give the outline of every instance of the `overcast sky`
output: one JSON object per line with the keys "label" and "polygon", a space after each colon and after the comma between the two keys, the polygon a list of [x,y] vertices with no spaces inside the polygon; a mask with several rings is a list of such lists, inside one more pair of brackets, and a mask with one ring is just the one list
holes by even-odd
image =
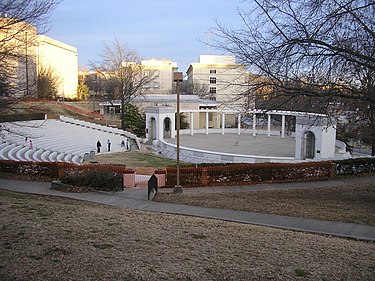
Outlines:
{"label": "overcast sky", "polygon": [[237,9],[247,4],[240,0],[190,0],[184,1],[174,0],[63,0],[53,12],[51,16],[51,25],[47,35],[55,39],[78,48],[80,66],[88,66],[90,61],[98,61],[103,49],[104,43],[110,43],[116,37],[130,48],[138,52],[142,59],[159,58],[167,58],[178,63],[179,70],[185,73],[190,63],[197,62],[200,54],[223,54],[221,51],[210,49],[202,42],[207,42],[209,29],[216,26],[215,20],[230,26],[238,26],[240,21]]}

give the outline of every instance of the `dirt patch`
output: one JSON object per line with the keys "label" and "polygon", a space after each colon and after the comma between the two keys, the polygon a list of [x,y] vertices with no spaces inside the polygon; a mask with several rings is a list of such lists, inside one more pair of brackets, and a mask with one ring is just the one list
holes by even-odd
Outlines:
{"label": "dirt patch", "polygon": [[0,280],[7,280],[371,280],[375,273],[375,244],[364,242],[337,238],[206,219],[135,211],[67,199],[28,195],[0,191],[1,228],[0,245]]}

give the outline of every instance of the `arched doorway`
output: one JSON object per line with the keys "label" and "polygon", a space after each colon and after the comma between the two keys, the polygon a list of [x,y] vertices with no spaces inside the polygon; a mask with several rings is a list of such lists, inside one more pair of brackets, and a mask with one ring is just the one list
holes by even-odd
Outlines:
{"label": "arched doorway", "polygon": [[157,136],[156,135],[156,128],[157,130],[156,124],[156,120],[153,116],[150,120],[150,138],[151,140],[155,140]]}
{"label": "arched doorway", "polygon": [[308,131],[304,133],[303,140],[303,147],[304,151],[303,155],[303,159],[314,159],[315,157],[315,136],[313,132],[309,131]]}
{"label": "arched doorway", "polygon": [[171,138],[171,119],[168,117],[166,117],[163,122],[163,137],[164,139],[169,138]]}

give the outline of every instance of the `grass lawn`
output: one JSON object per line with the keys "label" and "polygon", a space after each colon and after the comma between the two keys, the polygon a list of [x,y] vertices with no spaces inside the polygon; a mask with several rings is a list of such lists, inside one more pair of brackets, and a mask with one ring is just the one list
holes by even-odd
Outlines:
{"label": "grass lawn", "polygon": [[207,219],[154,213],[123,209],[91,203],[59,198],[14,193],[0,190],[0,230],[0,280],[371,280],[375,274],[375,244],[366,242],[338,238]]}
{"label": "grass lawn", "polygon": [[155,170],[161,168],[172,165],[176,165],[176,161],[156,155],[150,151],[131,151],[127,152],[123,152],[104,154],[100,154],[95,156],[95,161],[102,164],[118,164],[125,165],[130,168],[134,169],[137,173],[142,174],[147,174],[152,175]]}
{"label": "grass lawn", "polygon": [[191,195],[181,194],[168,194],[158,193],[154,200],[161,202],[191,205],[214,208],[219,208],[235,210],[301,217],[344,222],[370,225],[375,226],[375,183],[370,184],[361,184],[349,186],[302,189],[289,190],[261,191],[214,193],[203,193]]}

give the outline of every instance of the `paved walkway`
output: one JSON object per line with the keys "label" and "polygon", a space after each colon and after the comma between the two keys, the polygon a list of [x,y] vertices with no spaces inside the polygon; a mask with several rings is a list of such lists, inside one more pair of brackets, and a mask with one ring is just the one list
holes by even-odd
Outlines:
{"label": "paved walkway", "polygon": [[[250,134],[241,134],[241,135],[230,133],[224,135],[211,133],[213,134],[196,134],[192,136],[183,134],[180,137],[180,146],[203,150],[212,151],[235,154],[282,157],[294,157],[295,153],[295,139],[289,136],[287,136],[283,139],[278,136],[267,137],[267,135],[259,134],[255,137]],[[168,139],[168,142],[176,144],[176,138],[172,139]]]}
{"label": "paved walkway", "polygon": [[[362,240],[366,240],[375,241],[375,227],[371,226],[303,218],[237,211],[174,204],[160,203],[147,200],[147,191],[145,188],[131,189],[127,189],[123,192],[113,194],[104,192],[74,193],[65,193],[50,189],[50,183],[42,182],[31,182],[0,179],[0,188],[2,189],[26,193],[48,195],[65,197],[104,204],[125,208],[147,211],[185,215],[229,221],[248,224],[252,224],[285,229],[351,238]],[[325,181],[312,182],[304,183],[270,184],[261,184],[253,186],[220,187],[206,188],[185,188],[184,193],[215,192],[221,192],[255,190],[267,190],[301,188],[307,188],[327,186],[339,186],[357,183],[375,183],[375,176]],[[169,192],[167,188],[161,192]]]}

